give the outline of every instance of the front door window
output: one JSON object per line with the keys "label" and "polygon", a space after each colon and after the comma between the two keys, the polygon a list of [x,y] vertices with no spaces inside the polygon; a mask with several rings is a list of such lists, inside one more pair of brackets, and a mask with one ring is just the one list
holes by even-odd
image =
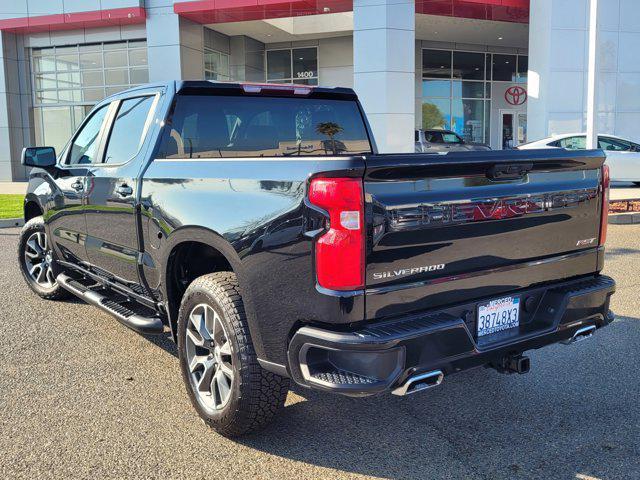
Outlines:
{"label": "front door window", "polygon": [[527,113],[519,113],[517,117],[518,119],[518,126],[517,130],[518,134],[518,145],[522,144],[527,143]]}
{"label": "front door window", "polygon": [[527,142],[527,114],[523,112],[511,111],[501,111],[501,143],[502,149],[511,149]]}
{"label": "front door window", "polygon": [[74,139],[71,145],[68,161],[68,165],[81,165],[95,163],[97,159],[100,136],[106,116],[108,104],[98,109],[85,124],[78,133]]}

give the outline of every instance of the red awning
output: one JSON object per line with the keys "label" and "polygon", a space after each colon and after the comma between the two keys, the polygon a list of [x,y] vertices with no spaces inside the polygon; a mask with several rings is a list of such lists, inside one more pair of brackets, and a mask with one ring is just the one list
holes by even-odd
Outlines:
{"label": "red awning", "polygon": [[16,33],[26,33],[100,27],[118,25],[137,24],[144,23],[146,18],[146,10],[141,7],[123,8],[59,14],[16,18],[0,20],[0,30]]}
{"label": "red awning", "polygon": [[[175,13],[200,24],[225,23],[252,20],[260,20],[353,11],[353,0],[196,0],[177,2],[173,5]],[[529,0],[416,0],[416,13],[457,17],[523,23],[529,23]]]}

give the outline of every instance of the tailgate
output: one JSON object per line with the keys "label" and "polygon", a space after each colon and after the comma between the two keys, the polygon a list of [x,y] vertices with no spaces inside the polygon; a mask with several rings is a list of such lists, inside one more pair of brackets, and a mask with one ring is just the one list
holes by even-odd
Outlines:
{"label": "tailgate", "polygon": [[604,154],[600,151],[515,150],[499,152],[462,152],[443,155],[373,155],[368,157],[364,183],[368,236],[366,274],[366,302],[367,318],[379,318],[492,296],[544,283],[594,273],[598,268],[600,218],[602,205],[600,182]]}

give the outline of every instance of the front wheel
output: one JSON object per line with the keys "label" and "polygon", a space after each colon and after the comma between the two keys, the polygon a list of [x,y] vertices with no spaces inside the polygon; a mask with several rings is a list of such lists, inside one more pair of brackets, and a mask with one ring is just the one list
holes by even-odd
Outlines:
{"label": "front wheel", "polygon": [[68,298],[70,294],[57,284],[52,267],[52,253],[50,241],[44,227],[44,220],[39,216],[28,221],[22,229],[18,246],[18,259],[21,272],[30,288],[42,298],[54,300]]}
{"label": "front wheel", "polygon": [[288,390],[289,383],[287,379],[265,370],[259,365],[252,342],[236,277],[232,272],[218,272],[200,277],[193,281],[186,291],[181,304],[178,321],[178,350],[182,374],[191,401],[201,418],[218,433],[229,437],[241,435],[261,428],[267,424],[284,404]]}

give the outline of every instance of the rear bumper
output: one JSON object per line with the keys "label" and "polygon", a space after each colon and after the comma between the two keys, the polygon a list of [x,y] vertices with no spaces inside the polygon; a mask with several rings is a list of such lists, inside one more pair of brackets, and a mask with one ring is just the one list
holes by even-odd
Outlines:
{"label": "rear bumper", "polygon": [[495,362],[505,357],[559,342],[568,341],[579,331],[602,328],[613,321],[613,315],[609,310],[610,297],[615,291],[615,280],[605,276],[594,276],[568,282],[512,293],[522,298],[521,327],[478,339],[475,333],[477,305],[489,299],[481,299],[467,304],[371,324],[354,331],[337,331],[308,326],[300,328],[293,336],[288,349],[289,372],[296,382],[306,387],[355,396],[371,395],[396,388],[406,382],[408,378],[428,372],[441,371],[446,375]]}

